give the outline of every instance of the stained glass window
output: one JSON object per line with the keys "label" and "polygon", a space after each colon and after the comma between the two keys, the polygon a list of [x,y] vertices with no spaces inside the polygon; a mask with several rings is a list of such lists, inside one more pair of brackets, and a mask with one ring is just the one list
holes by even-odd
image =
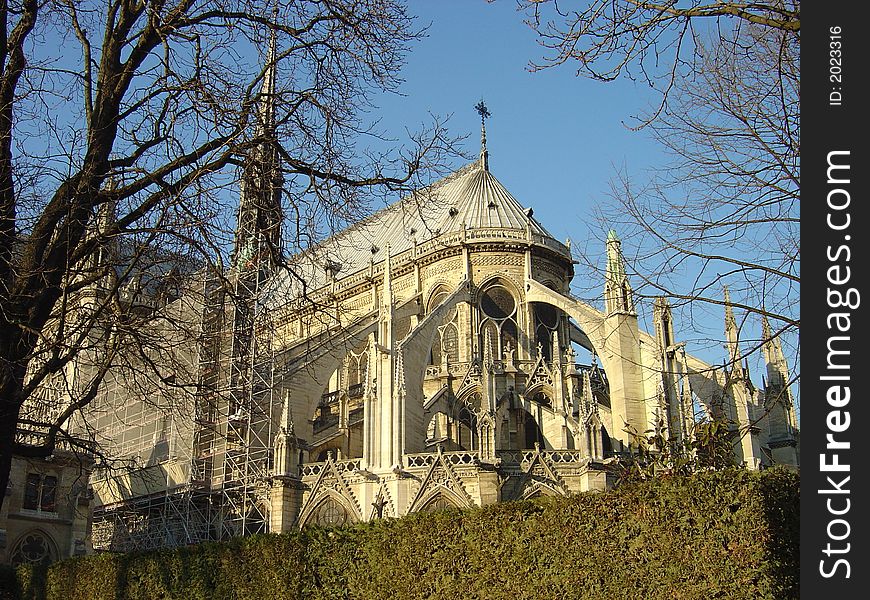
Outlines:
{"label": "stained glass window", "polygon": [[339,526],[347,524],[350,520],[350,516],[345,508],[336,500],[332,497],[328,498],[317,508],[313,519],[316,524],[323,526]]}
{"label": "stained glass window", "polygon": [[503,360],[506,354],[515,352],[518,344],[518,330],[516,318],[517,308],[517,303],[514,297],[508,289],[499,283],[495,283],[486,288],[481,294],[479,301],[479,308],[481,313],[480,334],[480,350],[482,358],[488,344],[492,349],[494,360]]}

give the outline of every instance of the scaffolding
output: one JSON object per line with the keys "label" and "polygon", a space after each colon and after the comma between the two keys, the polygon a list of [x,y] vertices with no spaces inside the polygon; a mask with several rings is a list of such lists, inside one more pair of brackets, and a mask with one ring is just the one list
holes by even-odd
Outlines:
{"label": "scaffolding", "polygon": [[253,272],[240,274],[236,283],[235,305],[230,364],[230,385],[226,416],[226,441],[222,480],[218,535],[220,539],[242,535],[267,532],[269,524],[268,511],[269,504],[268,485],[271,469],[274,420],[274,364],[270,337],[271,329],[267,311],[261,310],[260,287],[268,276],[266,269],[259,268]]}
{"label": "scaffolding", "polygon": [[[263,532],[269,529],[269,486],[276,412],[273,398],[274,370],[269,311],[263,310],[261,291],[273,274],[281,252],[281,200],[283,181],[277,144],[267,141],[251,148],[242,169],[238,223],[230,270],[203,273],[197,384],[188,479],[184,485],[171,487],[167,479],[165,493],[137,497],[100,508],[94,530],[111,541],[101,541],[98,547],[125,550],[185,544]],[[256,135],[274,140],[275,35],[269,41],[269,66],[263,80]]]}
{"label": "scaffolding", "polygon": [[95,509],[92,530],[92,543],[95,550],[125,552],[188,545],[211,540],[210,518],[212,499],[211,494],[201,486],[186,484],[155,495],[138,497],[109,505],[104,505]]}

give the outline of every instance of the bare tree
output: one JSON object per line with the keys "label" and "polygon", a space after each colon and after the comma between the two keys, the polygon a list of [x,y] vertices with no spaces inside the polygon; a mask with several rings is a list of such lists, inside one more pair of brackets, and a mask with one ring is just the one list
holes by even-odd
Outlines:
{"label": "bare tree", "polygon": [[578,74],[607,82],[623,76],[644,83],[659,94],[652,109],[636,118],[636,127],[648,129],[665,150],[666,164],[642,179],[621,169],[612,183],[611,202],[600,211],[601,221],[618,230],[641,296],[665,295],[697,307],[701,301],[722,308],[724,285],[730,287],[736,308],[770,319],[775,337],[798,330],[799,242],[798,220],[800,125],[799,101],[800,31],[799,2],[789,0],[758,3],[638,2],[627,0],[596,0],[581,2],[521,0],[519,4],[549,55],[532,69],[576,64]]}
{"label": "bare tree", "polygon": [[665,100],[670,89],[686,71],[697,71],[697,61],[703,56],[697,51],[696,38],[699,32],[724,26],[723,39],[727,40],[735,23],[753,24],[763,29],[781,33],[796,41],[800,30],[799,0],[774,0],[758,3],[685,1],[643,2],[635,0],[592,0],[576,2],[572,0],[517,0],[519,9],[527,14],[529,24],[538,35],[539,43],[551,53],[540,62],[531,64],[534,70],[566,64],[577,65],[577,74],[603,81],[612,81],[622,76],[641,80],[662,92]]}
{"label": "bare tree", "polygon": [[[331,227],[364,213],[373,190],[393,190],[417,186],[453,152],[439,119],[395,152],[369,152],[361,144],[377,134],[365,120],[373,92],[396,89],[406,47],[421,34],[398,0],[225,0],[108,0],[5,0],[0,3],[0,445],[0,490],[6,489],[12,455],[49,456],[59,444],[77,444],[68,431],[70,420],[92,402],[109,373],[125,365],[138,370],[136,381],[185,386],[174,378],[188,361],[177,341],[196,334],[190,311],[173,304],[186,273],[209,268],[224,273],[231,244],[240,167],[249,151],[268,141],[281,157],[284,207],[290,225],[284,251],[305,247]],[[15,435],[21,425],[43,432],[36,443],[20,444]],[[268,99],[270,127],[263,127],[263,102]]]}

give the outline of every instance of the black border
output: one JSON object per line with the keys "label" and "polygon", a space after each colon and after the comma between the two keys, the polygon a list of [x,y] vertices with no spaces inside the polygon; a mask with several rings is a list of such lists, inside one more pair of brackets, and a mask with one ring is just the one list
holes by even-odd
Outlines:
{"label": "black border", "polygon": [[[805,598],[866,598],[870,593],[870,554],[867,550],[870,538],[867,528],[870,488],[866,466],[870,452],[870,418],[867,395],[862,379],[865,337],[869,299],[868,280],[867,224],[869,220],[867,185],[870,176],[867,149],[870,139],[861,133],[870,124],[867,75],[869,29],[863,16],[867,11],[863,2],[823,2],[813,0],[802,9],[801,58],[802,145],[801,150],[801,231],[802,248],[801,325],[801,590]],[[848,496],[851,509],[841,517],[849,522],[849,537],[840,542],[832,542],[832,548],[849,543],[849,552],[838,556],[850,562],[850,577],[846,578],[843,564],[830,579],[820,574],[820,559],[830,567],[837,556],[826,557],[823,551],[829,541],[826,529],[833,517],[826,508],[826,500],[835,496],[818,492],[830,487],[826,478],[830,474],[840,483],[844,474],[821,472],[819,455],[825,452],[829,405],[825,396],[830,382],[819,380],[826,373],[829,331],[826,318],[834,310],[827,303],[829,261],[827,251],[845,243],[851,245],[851,261],[839,264],[851,266],[851,280],[845,287],[856,287],[861,294],[861,304],[852,313],[849,348],[851,401],[847,407],[851,418],[849,429],[836,437],[852,444],[848,450],[840,451],[839,461],[850,465],[847,495],[836,495],[838,505]],[[828,152],[848,150],[851,179],[849,184],[851,225],[847,231],[834,231],[827,226],[827,193],[837,185],[827,183]],[[831,80],[831,41],[842,41],[842,81]],[[841,106],[831,105],[830,95],[834,90],[842,93]],[[842,27],[841,38],[831,38],[831,27]],[[835,535],[846,530],[840,523],[834,529]]]}

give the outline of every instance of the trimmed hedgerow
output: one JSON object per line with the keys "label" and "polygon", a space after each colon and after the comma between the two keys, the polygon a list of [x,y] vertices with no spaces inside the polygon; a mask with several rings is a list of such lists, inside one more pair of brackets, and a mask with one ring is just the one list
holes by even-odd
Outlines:
{"label": "trimmed hedgerow", "polygon": [[469,511],[448,510],[333,529],[314,527],[287,534],[260,535],[231,541],[143,553],[93,555],[64,561],[41,571],[19,567],[16,580],[0,573],[0,581],[15,586],[12,597],[40,600],[163,599],[245,599],[280,598],[314,600],[341,599],[527,599],[547,598],[592,599],[608,598],[677,599],[725,598],[730,600],[798,598],[799,487],[797,474],[777,469],[759,473],[736,470],[652,480],[602,494],[582,494],[566,498],[499,504]]}

